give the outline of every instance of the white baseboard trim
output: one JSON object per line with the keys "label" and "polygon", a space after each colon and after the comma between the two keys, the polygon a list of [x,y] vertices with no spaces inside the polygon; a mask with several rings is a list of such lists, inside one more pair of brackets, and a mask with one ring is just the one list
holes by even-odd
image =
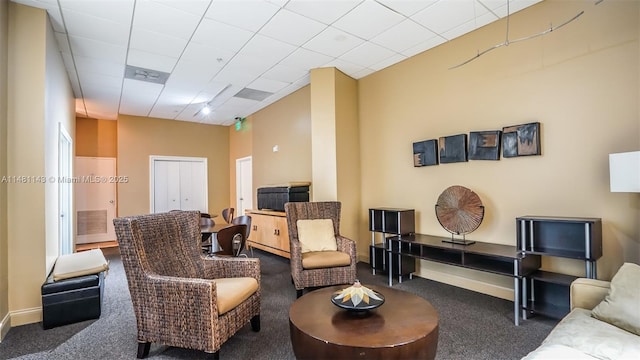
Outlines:
{"label": "white baseboard trim", "polygon": [[4,318],[0,321],[0,343],[1,343],[11,327],[10,320],[10,313],[7,313]]}

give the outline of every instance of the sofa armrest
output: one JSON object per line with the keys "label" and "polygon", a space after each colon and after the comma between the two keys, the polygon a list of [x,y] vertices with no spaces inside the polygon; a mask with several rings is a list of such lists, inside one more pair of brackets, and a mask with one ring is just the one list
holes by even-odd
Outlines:
{"label": "sofa armrest", "polygon": [[575,307],[590,310],[597,306],[606,296],[609,292],[611,282],[594,279],[584,278],[579,278],[572,282],[570,289],[570,304],[572,311]]}

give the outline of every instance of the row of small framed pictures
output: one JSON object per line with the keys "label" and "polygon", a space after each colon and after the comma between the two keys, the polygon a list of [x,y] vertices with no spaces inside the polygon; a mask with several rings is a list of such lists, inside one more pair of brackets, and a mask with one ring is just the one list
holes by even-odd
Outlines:
{"label": "row of small framed pictures", "polygon": [[467,148],[467,134],[452,135],[413,143],[413,151],[414,167],[428,166],[443,163],[465,162],[469,160],[499,160],[502,145],[502,156],[506,158],[522,156],[541,155],[540,140],[540,122],[530,123],[505,127],[501,130],[485,131],[475,131],[469,133],[469,139]]}

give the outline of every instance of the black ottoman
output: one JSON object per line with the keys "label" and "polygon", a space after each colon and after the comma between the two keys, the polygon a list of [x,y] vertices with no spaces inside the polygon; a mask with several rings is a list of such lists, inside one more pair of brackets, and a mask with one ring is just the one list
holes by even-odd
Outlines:
{"label": "black ottoman", "polygon": [[47,280],[41,287],[43,316],[43,328],[48,329],[59,326],[92,319],[100,318],[101,312],[102,298],[104,286],[104,271],[96,274],[86,275],[62,280],[54,281],[51,274]]}

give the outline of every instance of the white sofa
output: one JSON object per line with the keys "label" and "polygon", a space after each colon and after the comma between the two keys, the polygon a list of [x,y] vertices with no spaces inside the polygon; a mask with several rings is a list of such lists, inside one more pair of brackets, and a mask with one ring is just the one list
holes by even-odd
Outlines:
{"label": "white sofa", "polygon": [[570,291],[571,311],[551,332],[539,347],[527,355],[523,360],[546,359],[609,359],[613,360],[640,359],[640,265],[625,263],[614,277],[611,282],[592,279],[580,278],[572,282]]}

